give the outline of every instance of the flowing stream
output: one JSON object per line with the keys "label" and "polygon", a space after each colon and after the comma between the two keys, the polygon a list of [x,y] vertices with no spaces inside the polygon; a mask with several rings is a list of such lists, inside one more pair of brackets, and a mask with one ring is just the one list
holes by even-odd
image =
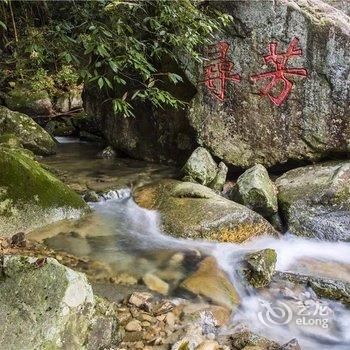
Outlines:
{"label": "flowing stream", "polygon": [[104,183],[111,184],[107,177],[119,178],[116,182],[118,190],[108,192],[103,200],[97,203],[91,203],[92,213],[83,219],[59,222],[32,233],[30,237],[42,241],[52,248],[65,251],[80,257],[86,257],[102,261],[108,265],[114,273],[126,272],[141,278],[145,273],[152,272],[170,282],[171,292],[176,297],[176,284],[193,270],[193,261],[189,258],[185,266],[169,268],[167,263],[175,253],[183,252],[189,256],[199,252],[203,255],[210,255],[216,258],[221,268],[227,273],[240,294],[242,303],[233,315],[230,326],[225,331],[229,332],[231,328],[238,328],[245,324],[252,330],[282,343],[296,337],[303,349],[350,349],[350,311],[340,303],[316,298],[311,289],[292,290],[277,283],[259,292],[243,286],[235,268],[243,256],[248,252],[266,248],[274,248],[277,253],[277,270],[341,279],[350,282],[350,265],[349,242],[328,242],[305,239],[288,234],[279,239],[264,237],[243,244],[217,243],[176,239],[161,233],[158,213],[141,208],[132,200],[130,187],[137,181],[142,183],[161,177],[167,177],[175,173],[174,169],[135,161],[119,160],[115,161],[99,160],[93,155],[91,145],[83,143],[68,143],[75,140],[63,138],[58,155],[46,161],[47,163],[68,171],[68,177],[73,174],[84,179],[84,183],[103,171]]}

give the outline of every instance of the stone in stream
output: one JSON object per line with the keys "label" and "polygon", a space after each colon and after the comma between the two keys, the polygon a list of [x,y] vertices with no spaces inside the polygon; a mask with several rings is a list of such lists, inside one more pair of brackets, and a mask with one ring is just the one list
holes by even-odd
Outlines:
{"label": "stone in stream", "polygon": [[[84,348],[94,350],[93,344],[109,346],[113,340],[111,336],[117,324],[116,319],[111,316],[107,316],[102,310],[111,307],[95,297],[85,275],[74,271],[62,265],[52,258],[39,258],[10,255],[4,255],[1,268],[2,276],[0,283],[0,348],[5,349],[26,349],[30,350],[43,349],[80,349]],[[110,310],[105,313],[112,315]]]}
{"label": "stone in stream", "polygon": [[248,254],[245,256],[244,260],[247,266],[248,270],[246,274],[248,280],[250,284],[257,288],[265,287],[265,286],[269,285],[273,277],[275,271],[275,267],[277,258],[276,252],[272,249],[265,249],[263,250]]}
{"label": "stone in stream", "polygon": [[167,283],[157,276],[151,273],[147,273],[143,278],[143,281],[147,287],[151,290],[164,295],[167,295],[169,291],[169,284]]}
{"label": "stone in stream", "polygon": [[206,149],[202,147],[198,147],[191,155],[183,167],[181,171],[185,174],[184,181],[192,181],[197,182],[203,185],[209,185],[214,179],[218,171],[217,164],[213,159],[211,155]]}
{"label": "stone in stream", "polygon": [[42,168],[37,162],[20,149],[12,149],[0,146],[0,219],[1,235],[5,235],[9,236],[21,231],[27,231],[61,219],[78,217],[80,215],[88,211],[88,207],[80,197],[50,173]]}
{"label": "stone in stream", "polygon": [[100,201],[100,197],[95,191],[89,190],[85,193],[84,197],[83,197],[86,202],[98,202]]}
{"label": "stone in stream", "polygon": [[340,301],[347,305],[350,305],[350,283],[342,280],[328,278],[326,277],[317,277],[285,272],[276,271],[274,275],[273,280],[278,282],[285,281],[289,281],[296,284],[300,284],[311,287],[314,292],[320,297],[323,297],[328,299]]}
{"label": "stone in stream", "polygon": [[260,215],[241,205],[220,196],[210,189],[204,186],[188,182],[184,182],[173,180],[162,180],[136,189],[133,194],[135,200],[137,204],[148,209],[159,210],[162,218],[162,225],[166,233],[179,237],[215,240],[225,242],[242,242],[250,238],[262,235],[276,235],[277,233],[271,225]]}
{"label": "stone in stream", "polygon": [[296,235],[311,237],[335,241],[340,240],[349,241],[350,235],[350,162],[346,161],[337,161],[297,168],[287,172],[277,179],[275,183],[278,189],[278,198],[281,211],[289,230]]}
{"label": "stone in stream", "polygon": [[219,267],[214,257],[206,257],[199,265],[198,270],[188,277],[181,283],[180,287],[194,294],[200,295],[210,300],[214,303],[230,310],[234,310],[240,302],[240,300],[237,292],[226,275]]}
{"label": "stone in stream", "polygon": [[239,203],[244,205],[265,217],[269,217],[277,213],[278,208],[277,197],[277,192],[273,183],[270,179],[267,171],[264,166],[258,164],[247,170],[241,175],[239,177],[236,184],[231,190],[229,194],[229,198]]}
{"label": "stone in stream", "polygon": [[297,338],[296,340],[295,338],[291,340],[287,343],[281,346],[280,350],[301,350],[301,348],[297,340]]}
{"label": "stone in stream", "polygon": [[228,341],[230,345],[230,348],[235,349],[243,349],[246,347],[251,347],[255,350],[254,346],[255,347],[260,350],[279,350],[280,348],[279,344],[273,341],[254,333],[247,331],[243,331],[241,332],[237,332],[230,336]]}
{"label": "stone in stream", "polygon": [[49,134],[32,119],[26,115],[21,113],[12,111],[6,107],[0,106],[0,134],[15,134],[23,146],[36,154],[45,156],[55,154],[56,150],[56,143]]}

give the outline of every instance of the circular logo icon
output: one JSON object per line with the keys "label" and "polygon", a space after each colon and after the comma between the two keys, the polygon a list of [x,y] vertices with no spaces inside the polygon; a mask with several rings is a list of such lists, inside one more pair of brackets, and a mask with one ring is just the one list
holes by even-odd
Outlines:
{"label": "circular logo icon", "polygon": [[281,301],[277,301],[273,303],[265,300],[259,300],[260,306],[261,304],[262,310],[258,314],[258,318],[260,322],[266,326],[271,327],[278,325],[285,325],[289,323],[292,319],[293,315],[292,310],[287,304]]}

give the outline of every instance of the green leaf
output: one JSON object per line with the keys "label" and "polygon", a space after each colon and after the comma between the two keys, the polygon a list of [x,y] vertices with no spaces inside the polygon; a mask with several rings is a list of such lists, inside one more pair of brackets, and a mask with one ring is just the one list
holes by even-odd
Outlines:
{"label": "green leaf", "polygon": [[98,85],[101,90],[104,85],[104,81],[103,77],[100,77],[98,80]]}
{"label": "green leaf", "polygon": [[5,23],[1,21],[0,22],[0,26],[5,30],[7,30],[7,27]]}

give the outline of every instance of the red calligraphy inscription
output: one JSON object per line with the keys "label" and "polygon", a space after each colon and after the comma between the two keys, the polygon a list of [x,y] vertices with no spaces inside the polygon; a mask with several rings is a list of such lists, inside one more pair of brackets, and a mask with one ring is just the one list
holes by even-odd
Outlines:
{"label": "red calligraphy inscription", "polygon": [[210,62],[210,64],[204,67],[204,75],[205,79],[199,83],[204,83],[209,90],[215,97],[221,101],[224,101],[225,97],[225,90],[227,81],[235,81],[239,82],[242,78],[237,74],[232,74],[231,72],[233,68],[233,63],[227,59],[227,54],[230,45],[226,42],[221,41],[214,45],[210,45],[208,48],[208,55]]}
{"label": "red calligraphy inscription", "polygon": [[[289,58],[302,56],[302,49],[298,48],[299,38],[294,38],[291,42],[286,52],[282,53],[277,53],[277,43],[269,43],[269,54],[263,57],[266,64],[271,62],[274,66],[276,70],[251,76],[251,80],[255,82],[262,79],[269,78],[273,79],[264,88],[259,91],[262,96],[268,96],[275,105],[280,106],[288,96],[291,91],[294,83],[288,79],[288,75],[296,75],[306,77],[307,75],[307,70],[303,68],[286,68]],[[272,89],[280,83],[284,86],[276,97],[271,94]]]}

